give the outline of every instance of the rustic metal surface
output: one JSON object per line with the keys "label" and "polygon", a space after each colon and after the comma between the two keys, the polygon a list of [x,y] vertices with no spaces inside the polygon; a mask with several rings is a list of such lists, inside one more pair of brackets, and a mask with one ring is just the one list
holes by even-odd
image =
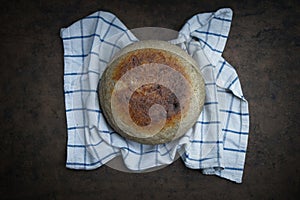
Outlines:
{"label": "rustic metal surface", "polygon": [[[0,104],[1,127],[0,142],[0,199],[184,199],[296,199],[300,189],[299,158],[300,149],[299,124],[300,50],[300,6],[296,0],[276,1],[195,1],[163,1],[159,3],[136,1],[119,2],[114,0],[90,1],[55,1],[9,1],[1,2],[0,10],[1,38],[0,47],[1,51]],[[201,12],[214,11],[222,7],[232,7],[234,14],[231,31],[223,56],[237,69],[243,88],[244,94],[249,101],[251,117],[251,125],[243,183],[239,185],[217,177],[205,176],[198,171],[186,168],[180,160],[161,170],[144,174],[132,174],[119,172],[105,166],[93,171],[73,171],[65,168],[66,146],[66,129],[63,92],[63,51],[59,31],[61,27],[66,27],[81,18],[98,10],[106,10],[114,13],[130,28],[149,26],[163,27],[177,30],[193,15]]]}

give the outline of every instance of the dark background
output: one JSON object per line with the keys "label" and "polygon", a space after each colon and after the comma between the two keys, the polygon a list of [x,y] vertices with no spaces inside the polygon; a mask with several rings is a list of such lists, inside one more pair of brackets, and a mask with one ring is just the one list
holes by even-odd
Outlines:
{"label": "dark background", "polygon": [[[299,158],[300,146],[299,115],[300,29],[300,5],[294,1],[287,0],[279,1],[222,1],[198,0],[164,1],[157,3],[149,1],[133,1],[119,2],[114,0],[86,1],[10,1],[1,1],[0,8],[1,39],[0,44],[1,54],[0,101],[0,199],[205,199],[296,199],[300,189],[299,178]],[[202,175],[199,171],[186,168],[180,160],[161,170],[145,174],[128,174],[117,171],[105,166],[93,171],[73,171],[65,168],[66,150],[66,128],[63,92],[63,50],[59,32],[61,27],[67,27],[72,23],[98,10],[110,11],[120,18],[128,28],[151,26],[162,27],[179,30],[186,20],[198,13],[214,11],[223,7],[232,7],[234,14],[230,35],[223,56],[237,69],[243,88],[244,94],[249,101],[251,124],[244,176],[242,184],[236,184],[218,177]]]}

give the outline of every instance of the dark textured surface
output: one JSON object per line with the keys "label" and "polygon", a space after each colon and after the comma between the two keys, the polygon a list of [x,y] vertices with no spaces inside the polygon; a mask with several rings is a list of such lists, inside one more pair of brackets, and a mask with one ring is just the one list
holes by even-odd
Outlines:
{"label": "dark textured surface", "polygon": [[[296,199],[300,190],[299,158],[300,147],[299,126],[300,112],[299,108],[300,36],[300,7],[297,1],[235,1],[166,1],[159,3],[132,1],[120,3],[114,0],[106,1],[1,1],[0,12],[1,53],[0,104],[1,127],[0,144],[0,199],[157,199]],[[63,93],[63,51],[59,33],[60,27],[66,27],[77,20],[97,10],[106,10],[114,13],[130,28],[149,26],[158,26],[178,30],[187,19],[197,13],[216,10],[222,7],[230,7],[235,11],[231,30],[224,56],[236,69],[240,77],[244,93],[249,102],[251,115],[251,127],[243,183],[239,185],[217,177],[205,176],[198,171],[187,169],[180,160],[161,170],[146,174],[127,174],[116,171],[105,166],[93,171],[74,171],[65,169],[66,143],[66,130]]]}

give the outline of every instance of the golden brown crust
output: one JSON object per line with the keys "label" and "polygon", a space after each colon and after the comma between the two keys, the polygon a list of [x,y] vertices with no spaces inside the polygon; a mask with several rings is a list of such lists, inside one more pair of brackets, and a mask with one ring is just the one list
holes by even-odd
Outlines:
{"label": "golden brown crust", "polygon": [[108,122],[120,135],[138,142],[149,144],[156,144],[168,142],[182,136],[196,121],[202,109],[205,94],[204,87],[204,82],[198,69],[193,60],[183,51],[166,42],[158,41],[142,41],[124,48],[119,55],[115,57],[103,74],[100,83],[100,98],[101,108]]}
{"label": "golden brown crust", "polygon": [[137,125],[141,126],[145,126],[151,124],[151,119],[148,113],[149,109],[155,104],[162,105],[167,113],[166,125],[169,126],[173,124],[175,120],[177,121],[180,117],[181,113],[180,104],[179,100],[174,93],[164,86],[157,84],[148,84],[142,86],[135,91],[131,97],[129,103],[129,110],[130,116]]}
{"label": "golden brown crust", "polygon": [[144,64],[156,63],[166,65],[178,71],[188,80],[190,79],[183,68],[184,65],[183,65],[175,54],[170,54],[170,52],[160,49],[146,48],[144,49],[140,49],[127,53],[125,57],[122,58],[115,71],[112,78],[117,81],[118,80],[129,70],[133,69],[135,67],[140,66]]}
{"label": "golden brown crust", "polygon": [[[190,91],[188,85],[181,81],[178,85],[183,94],[178,97],[169,89],[162,85],[155,83],[151,83],[143,85],[136,90],[134,92],[130,98],[129,103],[129,114],[133,121],[139,126],[145,126],[150,124],[151,120],[148,113],[151,106],[158,104],[163,106],[167,113],[167,117],[165,126],[173,126],[181,117],[180,101],[188,105],[187,98],[190,94],[188,94]],[[189,78],[184,69],[183,65],[175,55],[171,54],[166,51],[157,49],[152,49],[141,49],[130,52],[123,56],[114,70],[112,79],[117,81],[128,71],[138,66],[147,65],[152,66],[148,64],[157,65],[165,65],[179,72],[190,82]],[[173,71],[166,70],[162,75],[166,78],[165,83],[167,82],[171,84],[172,78]],[[120,109],[125,108],[126,110],[126,102],[122,101],[122,98],[119,98]],[[153,74],[155,70],[163,70],[159,67],[151,69]],[[128,92],[125,88],[119,92],[121,97],[123,92]],[[142,77],[148,74],[138,74]]]}

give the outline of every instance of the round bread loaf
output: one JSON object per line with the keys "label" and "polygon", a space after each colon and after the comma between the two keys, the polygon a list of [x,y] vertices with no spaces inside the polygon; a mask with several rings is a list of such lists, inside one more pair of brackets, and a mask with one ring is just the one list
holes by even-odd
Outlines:
{"label": "round bread loaf", "polygon": [[122,136],[140,143],[149,144],[160,144],[172,141],[182,136],[194,125],[198,118],[203,107],[205,95],[205,87],[203,79],[196,62],[187,53],[177,46],[164,41],[147,40],[131,44],[119,51],[108,65],[101,78],[99,87],[100,103],[102,111],[106,119],[113,129]]}

